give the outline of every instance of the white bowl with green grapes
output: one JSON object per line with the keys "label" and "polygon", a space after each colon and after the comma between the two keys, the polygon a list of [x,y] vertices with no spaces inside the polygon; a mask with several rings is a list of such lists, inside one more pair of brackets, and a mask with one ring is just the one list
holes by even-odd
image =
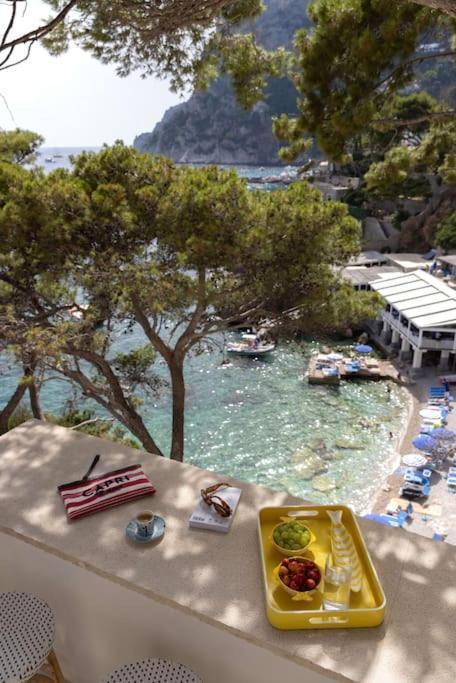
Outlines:
{"label": "white bowl with green grapes", "polygon": [[283,521],[274,527],[272,534],[272,544],[282,555],[293,556],[305,550],[311,544],[314,539],[311,530],[304,524],[296,519],[289,521]]}

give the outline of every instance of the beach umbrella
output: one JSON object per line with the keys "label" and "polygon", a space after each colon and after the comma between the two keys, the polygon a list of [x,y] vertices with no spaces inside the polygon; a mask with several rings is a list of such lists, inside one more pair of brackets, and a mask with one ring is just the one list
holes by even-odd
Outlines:
{"label": "beach umbrella", "polygon": [[409,467],[421,467],[425,465],[428,461],[423,455],[415,453],[409,453],[411,454],[403,455],[402,460],[403,464]]}
{"label": "beach umbrella", "polygon": [[441,417],[440,409],[436,408],[425,408],[420,411],[419,415],[425,419],[429,419],[433,420],[440,421]]}
{"label": "beach umbrella", "polygon": [[442,440],[451,440],[455,438],[456,437],[456,433],[450,430],[443,427],[434,429],[430,432],[430,436],[437,439]]}
{"label": "beach umbrella", "polygon": [[374,349],[370,346],[365,344],[359,344],[355,346],[355,351],[359,353],[365,353],[367,354],[372,352],[373,350]]}
{"label": "beach umbrella", "polygon": [[428,435],[421,434],[415,438],[412,443],[414,447],[418,448],[419,450],[428,451],[432,451],[438,444],[437,440]]}

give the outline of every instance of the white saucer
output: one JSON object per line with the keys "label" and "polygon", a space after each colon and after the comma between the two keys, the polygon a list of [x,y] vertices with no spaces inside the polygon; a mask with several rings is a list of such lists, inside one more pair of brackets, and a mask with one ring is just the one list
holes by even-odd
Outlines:
{"label": "white saucer", "polygon": [[138,535],[137,530],[137,524],[136,520],[131,520],[128,524],[126,528],[126,534],[128,538],[139,543],[143,543],[143,544],[158,540],[164,535],[165,527],[165,521],[162,517],[155,515],[154,519],[154,523],[152,533],[146,537]]}

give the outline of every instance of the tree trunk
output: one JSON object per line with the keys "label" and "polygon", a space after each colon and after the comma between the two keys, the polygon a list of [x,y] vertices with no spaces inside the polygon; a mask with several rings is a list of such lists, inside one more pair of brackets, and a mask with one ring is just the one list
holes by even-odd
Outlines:
{"label": "tree trunk", "polygon": [[431,9],[436,9],[450,16],[456,17],[456,0],[411,0],[416,4],[422,5],[427,7]]}
{"label": "tree trunk", "polygon": [[141,417],[136,412],[125,416],[125,413],[122,414],[123,419],[123,423],[141,443],[146,451],[159,456],[163,456],[162,452],[148,431]]}
{"label": "tree trunk", "polygon": [[182,462],[184,454],[184,422],[185,400],[185,387],[183,369],[183,359],[179,358],[173,357],[169,365],[171,377],[172,391],[172,432],[171,459]]}
{"label": "tree trunk", "polygon": [[28,387],[31,407],[32,413],[35,419],[44,420],[40,402],[39,392],[34,379],[32,379]]}
{"label": "tree trunk", "polygon": [[8,430],[8,426],[9,420],[12,415],[19,404],[27,388],[27,384],[24,382],[18,384],[13,394],[4,408],[0,412],[0,435],[5,434]]}

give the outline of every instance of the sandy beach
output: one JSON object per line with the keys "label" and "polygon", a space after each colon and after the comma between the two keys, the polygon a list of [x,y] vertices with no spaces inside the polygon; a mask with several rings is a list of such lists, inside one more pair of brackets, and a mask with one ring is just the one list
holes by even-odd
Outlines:
{"label": "sandy beach", "polygon": [[[440,384],[439,378],[442,372],[436,368],[426,368],[421,377],[404,383],[410,402],[407,421],[398,437],[397,457],[392,466],[392,471],[382,483],[377,496],[372,507],[372,512],[381,514],[385,512],[388,505],[392,499],[399,498],[399,489],[403,482],[403,474],[395,473],[401,462],[401,456],[407,453],[416,451],[412,444],[413,439],[418,435],[422,420],[419,413],[427,404],[428,400],[429,388]],[[449,463],[444,463],[440,472],[433,472],[431,479],[431,492],[426,502],[422,505],[414,503],[414,512],[411,519],[403,528],[431,539],[435,532],[447,531],[446,542],[456,545],[456,496],[448,492],[446,480],[441,474],[448,471]],[[456,407],[454,403],[448,417],[448,428],[456,431]],[[456,394],[455,388],[452,395]],[[409,502],[404,500],[405,505]]]}

